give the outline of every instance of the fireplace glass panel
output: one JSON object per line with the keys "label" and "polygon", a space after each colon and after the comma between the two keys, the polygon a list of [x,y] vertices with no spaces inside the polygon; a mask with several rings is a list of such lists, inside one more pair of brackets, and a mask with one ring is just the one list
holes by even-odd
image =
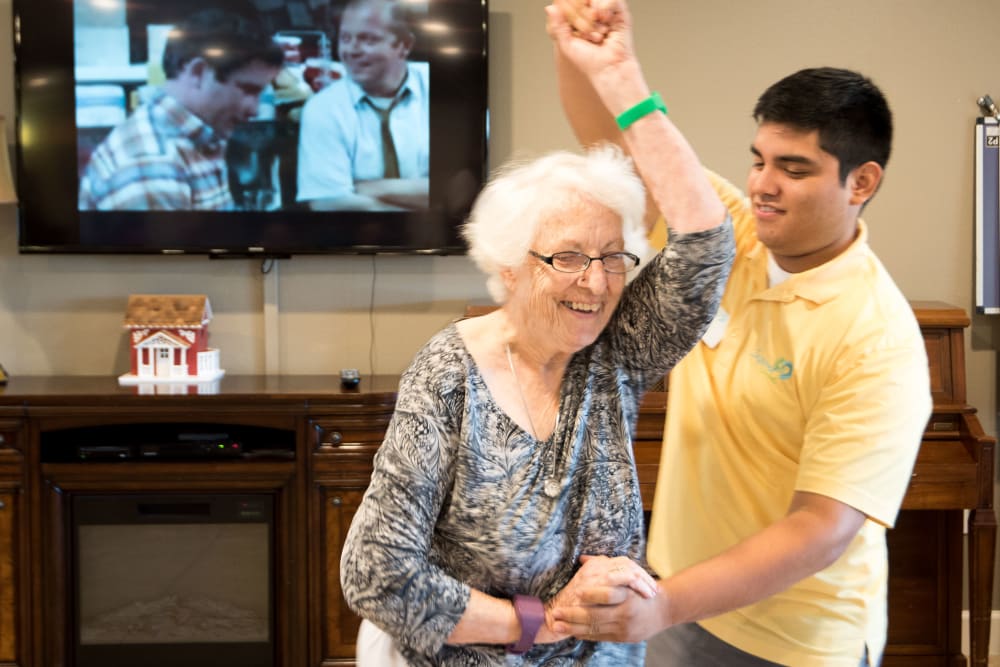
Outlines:
{"label": "fireplace glass panel", "polygon": [[273,662],[272,615],[272,501],[269,495],[223,495],[173,496],[80,496],[74,497],[77,667],[122,664],[201,666],[228,664],[272,666]]}

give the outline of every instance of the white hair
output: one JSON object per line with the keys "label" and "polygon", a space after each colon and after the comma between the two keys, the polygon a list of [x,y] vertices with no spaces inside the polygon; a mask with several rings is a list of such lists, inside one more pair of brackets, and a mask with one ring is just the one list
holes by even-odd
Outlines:
{"label": "white hair", "polygon": [[513,160],[497,170],[479,195],[462,230],[470,257],[487,276],[487,288],[494,301],[502,304],[509,295],[500,274],[503,269],[516,267],[522,263],[536,235],[540,222],[553,213],[584,200],[606,207],[621,218],[625,250],[636,254],[644,264],[652,255],[644,222],[645,190],[633,167],[631,160],[614,144],[601,144],[581,155],[567,151],[556,151],[527,162]]}

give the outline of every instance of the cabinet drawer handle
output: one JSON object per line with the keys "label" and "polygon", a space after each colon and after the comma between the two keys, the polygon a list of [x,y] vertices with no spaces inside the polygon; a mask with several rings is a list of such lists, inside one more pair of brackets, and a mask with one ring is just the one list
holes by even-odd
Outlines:
{"label": "cabinet drawer handle", "polygon": [[339,496],[335,496],[331,498],[331,505],[339,507],[343,504],[343,499]]}
{"label": "cabinet drawer handle", "polygon": [[0,501],[0,509],[2,509],[6,508],[6,504],[5,501],[1,500]]}
{"label": "cabinet drawer handle", "polygon": [[326,444],[335,446],[340,444],[343,440],[342,434],[338,431],[329,432]]}
{"label": "cabinet drawer handle", "polygon": [[6,437],[4,434],[0,433],[0,445],[2,445],[6,443]]}

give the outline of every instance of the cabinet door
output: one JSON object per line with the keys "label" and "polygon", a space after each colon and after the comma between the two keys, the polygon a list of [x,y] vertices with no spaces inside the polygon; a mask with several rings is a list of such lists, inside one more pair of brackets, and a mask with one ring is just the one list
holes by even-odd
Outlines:
{"label": "cabinet door", "polygon": [[322,486],[319,490],[322,510],[321,514],[322,528],[321,556],[319,560],[323,569],[319,578],[324,589],[319,594],[324,608],[320,616],[322,620],[322,664],[335,660],[354,659],[357,634],[361,619],[350,610],[342,595],[340,580],[340,560],[342,548],[353,517],[363,497],[364,489],[335,486]]}
{"label": "cabinet door", "polygon": [[888,596],[889,602],[888,635],[883,667],[955,667],[967,664],[960,652],[962,561],[961,511],[905,510],[900,512],[895,528],[887,532],[889,564]]}
{"label": "cabinet door", "polygon": [[17,519],[18,497],[14,491],[0,490],[0,664],[19,664],[18,621],[17,604],[19,592],[19,581],[16,575],[18,563],[18,523]]}
{"label": "cabinet door", "polygon": [[30,615],[21,606],[23,587],[28,585],[23,573],[24,561],[22,557],[23,521],[23,505],[21,497],[24,472],[24,459],[17,436],[21,426],[19,421],[0,420],[0,665],[25,665],[25,646],[22,639],[28,631],[27,622]]}
{"label": "cabinet door", "polygon": [[363,410],[356,410],[349,414],[324,416],[310,421],[310,478],[313,490],[310,505],[310,583],[318,588],[310,605],[311,628],[317,628],[318,641],[310,644],[319,656],[309,664],[333,667],[352,664],[360,620],[349,608],[343,598],[340,583],[340,556],[346,536],[372,474],[372,460],[383,438],[391,413],[391,404],[380,404]]}

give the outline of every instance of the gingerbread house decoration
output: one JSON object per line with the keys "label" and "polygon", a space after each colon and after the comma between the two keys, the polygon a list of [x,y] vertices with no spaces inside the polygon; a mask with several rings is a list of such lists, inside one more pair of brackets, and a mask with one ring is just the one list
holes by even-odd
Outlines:
{"label": "gingerbread house decoration", "polygon": [[120,385],[155,382],[192,383],[215,381],[225,373],[219,366],[219,350],[208,347],[208,324],[213,315],[207,295],[150,295],[138,294],[129,296],[124,323],[124,327],[128,332],[131,350],[131,372],[118,377]]}

